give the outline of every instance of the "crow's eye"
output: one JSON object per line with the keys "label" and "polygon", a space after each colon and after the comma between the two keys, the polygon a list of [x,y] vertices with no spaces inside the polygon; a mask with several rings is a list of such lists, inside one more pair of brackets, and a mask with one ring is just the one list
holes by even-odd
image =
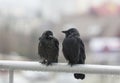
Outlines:
{"label": "crow's eye", "polygon": [[69,34],[71,34],[71,32],[66,33]]}
{"label": "crow's eye", "polygon": [[70,34],[74,32],[75,31],[70,31]]}

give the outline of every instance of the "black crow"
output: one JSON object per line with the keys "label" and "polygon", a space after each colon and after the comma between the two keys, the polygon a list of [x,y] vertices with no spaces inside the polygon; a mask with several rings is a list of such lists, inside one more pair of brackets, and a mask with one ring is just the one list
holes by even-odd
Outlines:
{"label": "black crow", "polygon": [[[86,55],[85,54],[85,48],[83,43],[81,39],[80,40],[80,35],[77,29],[73,28],[70,29],[66,31],[61,31],[64,33],[65,33],[66,36],[62,44],[63,45],[63,49],[62,49],[64,56],[68,62],[68,64],[72,66],[72,65],[79,64],[85,64]],[[74,76],[76,79],[84,79],[85,78],[85,74],[77,73],[75,73]]]}
{"label": "black crow", "polygon": [[50,65],[53,63],[57,63],[58,62],[59,48],[59,44],[58,40],[54,37],[53,38],[53,34],[52,31],[46,30],[48,31],[45,31],[39,39],[38,52],[38,53],[40,56],[40,58],[44,61],[40,62],[43,64]]}

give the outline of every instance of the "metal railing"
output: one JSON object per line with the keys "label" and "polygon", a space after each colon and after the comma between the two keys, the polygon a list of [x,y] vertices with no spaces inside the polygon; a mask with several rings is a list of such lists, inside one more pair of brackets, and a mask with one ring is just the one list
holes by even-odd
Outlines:
{"label": "metal railing", "polygon": [[22,70],[37,71],[47,71],[51,72],[49,71],[56,72],[69,72],[67,73],[71,72],[74,73],[78,73],[93,74],[110,74],[114,75],[112,74],[119,75],[120,73],[120,66],[116,66],[100,65],[90,65],[86,64],[84,65],[80,64],[82,65],[78,65],[72,66],[72,67],[68,65],[65,63],[60,63],[54,64],[51,66],[46,66],[41,64],[37,62],[27,61],[12,61],[0,60],[0,69],[4,69],[9,70],[9,83],[13,83],[14,81],[14,70]]}

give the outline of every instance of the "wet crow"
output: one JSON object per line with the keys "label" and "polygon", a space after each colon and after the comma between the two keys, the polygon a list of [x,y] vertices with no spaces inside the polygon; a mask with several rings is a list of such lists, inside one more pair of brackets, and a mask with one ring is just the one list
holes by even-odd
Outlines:
{"label": "wet crow", "polygon": [[[73,28],[70,29],[66,31],[61,31],[66,34],[64,35],[66,36],[62,44],[63,46],[62,50],[64,55],[64,56],[68,62],[68,64],[72,66],[72,65],[79,64],[85,64],[85,59],[86,57],[85,52],[85,48],[83,43],[81,39],[80,40],[80,35],[77,29]],[[74,76],[76,79],[84,79],[85,78],[85,74],[77,73],[75,73]]]}
{"label": "wet crow", "polygon": [[57,63],[58,61],[58,56],[59,52],[58,54],[59,50],[59,44],[58,40],[54,37],[53,38],[53,34],[52,31],[46,30],[48,31],[45,31],[39,39],[38,52],[38,53],[40,57],[43,61],[40,63],[47,65],[51,65],[53,63]]}

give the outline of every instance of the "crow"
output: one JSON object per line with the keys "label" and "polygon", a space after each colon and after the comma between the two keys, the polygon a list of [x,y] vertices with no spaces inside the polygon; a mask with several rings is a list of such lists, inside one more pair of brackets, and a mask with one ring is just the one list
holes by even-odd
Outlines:
{"label": "crow", "polygon": [[[85,64],[86,55],[85,54],[85,49],[84,44],[80,37],[80,35],[77,29],[76,28],[72,28],[66,31],[62,31],[65,35],[66,37],[64,39],[62,44],[63,48],[62,47],[63,54],[65,58],[68,62],[68,64],[72,66],[76,64]],[[85,74],[78,73],[74,73],[74,77],[77,79],[84,79],[85,78]]]}
{"label": "crow", "polygon": [[45,31],[39,39],[38,49],[38,53],[40,57],[43,61],[39,63],[41,63],[44,64],[48,66],[48,65],[52,65],[52,63],[57,63],[58,62],[59,48],[59,44],[58,40],[54,37],[53,36],[53,32],[49,30],[48,30],[46,31]]}

